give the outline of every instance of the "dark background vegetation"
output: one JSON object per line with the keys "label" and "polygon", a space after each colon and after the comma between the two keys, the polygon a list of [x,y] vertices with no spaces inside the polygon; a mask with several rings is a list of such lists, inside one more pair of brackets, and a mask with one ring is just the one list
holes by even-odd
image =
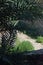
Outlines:
{"label": "dark background vegetation", "polygon": [[[39,19],[37,18],[42,18],[43,14],[42,11],[43,13],[43,8],[40,6],[36,0],[0,0],[0,31],[3,32],[4,30],[5,34],[7,30],[10,32],[8,32],[10,35],[9,39],[6,40],[6,35],[2,34],[3,35],[2,38],[2,43],[0,45],[1,45],[0,49],[0,64],[3,65],[1,63],[3,63],[3,61],[7,62],[11,65],[13,64],[11,63],[13,56],[12,55],[9,51],[10,47],[11,49],[13,45],[11,44],[14,44],[15,41],[14,40],[16,35],[14,34],[16,34],[16,30],[21,30],[22,31],[26,30],[27,35],[29,33],[31,33],[32,36],[34,33],[36,34],[33,36],[37,35],[37,33],[33,31],[36,31],[36,29],[27,28],[29,27],[25,24],[24,26],[24,22],[20,21],[21,20],[24,20],[26,22],[25,20],[28,20],[32,22],[33,25],[34,20]],[[17,27],[14,27],[16,26],[12,23],[14,22],[15,20],[19,20],[20,22],[17,24]],[[6,54],[8,54],[8,58],[6,56]],[[4,65],[8,65],[6,63]],[[10,57],[12,56],[12,58],[9,58]],[[8,60],[12,59],[11,60],[11,61]],[[15,23],[16,23],[17,22],[15,22]],[[29,29],[29,30],[28,31],[28,29]],[[8,34],[8,36],[9,36],[9,35]],[[8,43],[9,43],[9,44],[8,45]],[[10,54],[11,54],[11,55],[10,56]],[[5,57],[6,57],[6,58],[5,59]],[[12,22],[12,21],[13,21],[13,22]]]}

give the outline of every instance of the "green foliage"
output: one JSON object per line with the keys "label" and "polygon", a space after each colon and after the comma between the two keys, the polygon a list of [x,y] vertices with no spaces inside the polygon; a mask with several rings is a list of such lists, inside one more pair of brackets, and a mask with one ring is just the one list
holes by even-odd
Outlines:
{"label": "green foliage", "polygon": [[34,50],[34,48],[30,42],[28,41],[22,41],[24,42],[19,42],[19,44],[15,44],[17,45],[11,49],[10,50],[11,54],[13,52],[17,52],[15,53],[19,52],[30,51]]}
{"label": "green foliage", "polygon": [[[15,22],[14,20],[26,20],[24,19],[29,20],[31,20],[32,21],[37,18],[41,17],[42,13],[42,9],[38,4],[36,0],[1,0],[0,3],[0,21],[1,21],[0,25],[3,25],[1,26],[7,29],[14,29],[15,24],[14,26]],[[13,22],[12,23],[12,21],[13,21]]]}
{"label": "green foliage", "polygon": [[[0,27],[1,29],[0,30],[3,30],[4,27],[4,30],[9,30],[10,37],[8,41],[9,41],[10,45],[12,45],[13,44],[13,41],[12,40],[14,40],[14,36],[15,36],[14,34],[16,33],[14,33],[15,26],[18,22],[13,20],[25,20],[26,19],[26,20],[30,20],[33,21],[34,19],[41,17],[42,14],[42,9],[35,0],[0,0]],[[6,43],[8,43],[8,42],[5,43],[5,42],[2,43],[3,44],[3,46],[5,46],[6,45]],[[7,41],[4,39],[6,35],[8,34],[4,35],[3,41]],[[21,24],[21,27],[23,24]],[[6,47],[3,47],[6,48]],[[25,26],[24,27],[25,28]],[[15,25],[14,24],[15,24]],[[5,44],[5,45],[4,44]]]}
{"label": "green foliage", "polygon": [[16,19],[14,20],[21,19],[28,19],[32,20],[41,16],[42,12],[42,10],[40,6],[39,6],[35,0],[1,0],[0,3],[1,7],[0,5],[0,12],[1,16],[0,14],[1,20],[4,20],[4,22],[7,18],[7,22],[9,20],[10,21]]}
{"label": "green foliage", "polygon": [[42,36],[38,36],[37,38],[37,42],[40,43],[42,43],[43,45],[43,37]]}
{"label": "green foliage", "polygon": [[31,43],[27,41],[24,41],[18,45],[17,50],[19,52],[30,51],[34,50],[34,48]]}
{"label": "green foliage", "polygon": [[[26,20],[24,19],[29,20],[33,21],[33,20],[42,16],[42,9],[38,4],[36,0],[0,0],[0,23],[1,27],[11,30],[11,29],[15,29],[14,28],[15,25],[13,24],[17,23],[13,20]],[[13,22],[12,23],[12,21],[13,21]]]}

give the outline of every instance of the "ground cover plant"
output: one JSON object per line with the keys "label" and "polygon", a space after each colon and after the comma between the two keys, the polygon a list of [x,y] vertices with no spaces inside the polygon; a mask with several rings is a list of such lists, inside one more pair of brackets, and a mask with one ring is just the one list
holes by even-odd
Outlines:
{"label": "ground cover plant", "polygon": [[43,44],[43,36],[38,36],[36,40],[37,42]]}
{"label": "ground cover plant", "polygon": [[20,44],[17,43],[14,48],[11,49],[12,52],[19,52],[30,51],[34,50],[34,48],[32,44],[28,41],[21,41],[23,42],[18,41],[19,43]]}
{"label": "ground cover plant", "polygon": [[23,41],[20,45],[19,43],[18,50],[19,52],[30,51],[34,50],[34,48],[30,42],[28,41]]}

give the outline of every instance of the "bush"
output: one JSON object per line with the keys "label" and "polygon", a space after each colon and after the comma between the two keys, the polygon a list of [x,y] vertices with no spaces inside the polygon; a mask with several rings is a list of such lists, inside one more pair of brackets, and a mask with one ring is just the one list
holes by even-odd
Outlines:
{"label": "bush", "polygon": [[30,51],[34,49],[31,43],[27,41],[23,41],[20,45],[19,43],[18,50],[19,51],[21,52],[26,51]]}
{"label": "bush", "polygon": [[38,44],[39,43],[43,43],[43,37],[42,36],[38,36],[37,39]]}
{"label": "bush", "polygon": [[19,52],[30,51],[34,50],[34,48],[30,42],[28,41],[24,41],[22,42],[18,43],[20,44],[14,45],[16,46],[10,49],[11,54],[13,52],[17,52],[15,53]]}
{"label": "bush", "polygon": [[34,48],[31,43],[27,41],[22,41],[24,42],[21,42],[18,46],[14,48],[16,52],[19,52],[30,51],[34,50]]}

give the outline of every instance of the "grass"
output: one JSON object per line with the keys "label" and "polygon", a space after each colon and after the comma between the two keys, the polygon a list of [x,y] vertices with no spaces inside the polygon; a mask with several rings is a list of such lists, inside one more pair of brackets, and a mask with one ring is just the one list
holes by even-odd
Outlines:
{"label": "grass", "polygon": [[43,43],[43,37],[42,36],[38,36],[36,41],[39,43]]}
{"label": "grass", "polygon": [[34,50],[34,48],[30,42],[28,41],[24,41],[20,42],[17,38],[16,43],[16,44],[14,48],[10,49],[10,51],[15,52],[19,52],[30,51]]}
{"label": "grass", "polygon": [[18,46],[17,51],[19,52],[30,51],[34,50],[34,48],[30,42],[28,41],[25,41],[21,42]]}

